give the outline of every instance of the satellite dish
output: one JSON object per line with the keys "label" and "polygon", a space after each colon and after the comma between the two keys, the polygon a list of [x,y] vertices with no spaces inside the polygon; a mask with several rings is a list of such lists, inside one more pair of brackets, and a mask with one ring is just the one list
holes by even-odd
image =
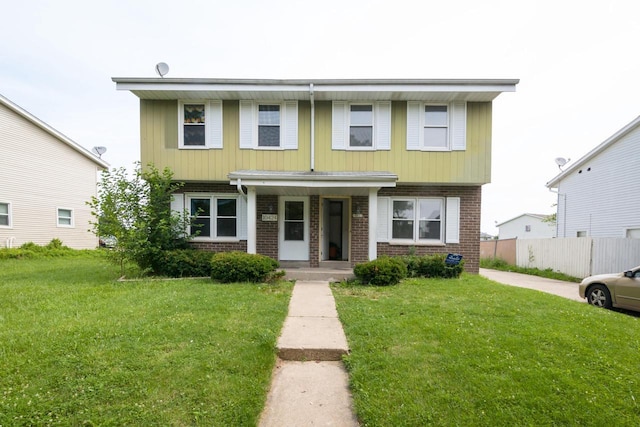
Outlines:
{"label": "satellite dish", "polygon": [[92,148],[92,152],[97,155],[98,155],[99,158],[101,158],[101,155],[105,153],[107,150],[107,148],[103,146],[97,146]]}
{"label": "satellite dish", "polygon": [[162,62],[161,62],[157,64],[156,64],[155,68],[157,73],[160,77],[164,77],[168,72],[169,71],[169,67],[166,63]]}
{"label": "satellite dish", "polygon": [[566,159],[562,157],[556,157],[554,161],[561,171],[562,169],[562,167],[566,165],[570,160],[571,159]]}

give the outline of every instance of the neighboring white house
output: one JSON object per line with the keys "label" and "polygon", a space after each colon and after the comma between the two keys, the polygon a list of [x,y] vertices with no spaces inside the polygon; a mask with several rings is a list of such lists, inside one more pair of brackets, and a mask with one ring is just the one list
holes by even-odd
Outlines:
{"label": "neighboring white house", "polygon": [[91,216],[87,201],[97,194],[98,171],[110,167],[107,163],[59,132],[4,97],[0,95],[0,247],[17,247],[27,242],[45,245],[55,238],[60,239],[64,245],[77,249],[95,248],[98,244],[98,238],[89,231]]}
{"label": "neighboring white house", "polygon": [[588,153],[547,183],[547,187],[558,193],[557,208],[557,237],[599,237],[640,238],[640,167],[638,163],[640,159],[640,116],[634,120]]}
{"label": "neighboring white house", "polygon": [[520,239],[549,238],[555,237],[555,224],[544,220],[550,215],[526,213],[496,225],[499,230],[499,239],[511,239],[515,238]]}

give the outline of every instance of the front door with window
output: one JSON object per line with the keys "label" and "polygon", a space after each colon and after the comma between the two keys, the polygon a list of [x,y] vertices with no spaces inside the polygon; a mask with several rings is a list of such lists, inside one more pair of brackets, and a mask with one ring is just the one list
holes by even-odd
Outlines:
{"label": "front door with window", "polygon": [[285,261],[309,261],[309,197],[286,197],[282,196],[279,201],[279,259]]}

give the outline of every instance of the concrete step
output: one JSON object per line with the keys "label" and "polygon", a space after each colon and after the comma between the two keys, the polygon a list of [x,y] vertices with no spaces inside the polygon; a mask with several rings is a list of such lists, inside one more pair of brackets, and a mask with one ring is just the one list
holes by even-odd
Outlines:
{"label": "concrete step", "polygon": [[288,280],[303,281],[319,281],[338,282],[352,279],[355,277],[352,269],[314,268],[284,268],[285,274],[284,279]]}

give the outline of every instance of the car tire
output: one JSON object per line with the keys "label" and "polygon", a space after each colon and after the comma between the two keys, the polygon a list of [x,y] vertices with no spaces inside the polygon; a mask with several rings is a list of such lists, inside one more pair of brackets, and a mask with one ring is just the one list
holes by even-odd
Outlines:
{"label": "car tire", "polygon": [[610,293],[606,286],[598,284],[591,286],[588,290],[587,295],[587,299],[588,303],[594,306],[608,309],[612,308],[612,302]]}

